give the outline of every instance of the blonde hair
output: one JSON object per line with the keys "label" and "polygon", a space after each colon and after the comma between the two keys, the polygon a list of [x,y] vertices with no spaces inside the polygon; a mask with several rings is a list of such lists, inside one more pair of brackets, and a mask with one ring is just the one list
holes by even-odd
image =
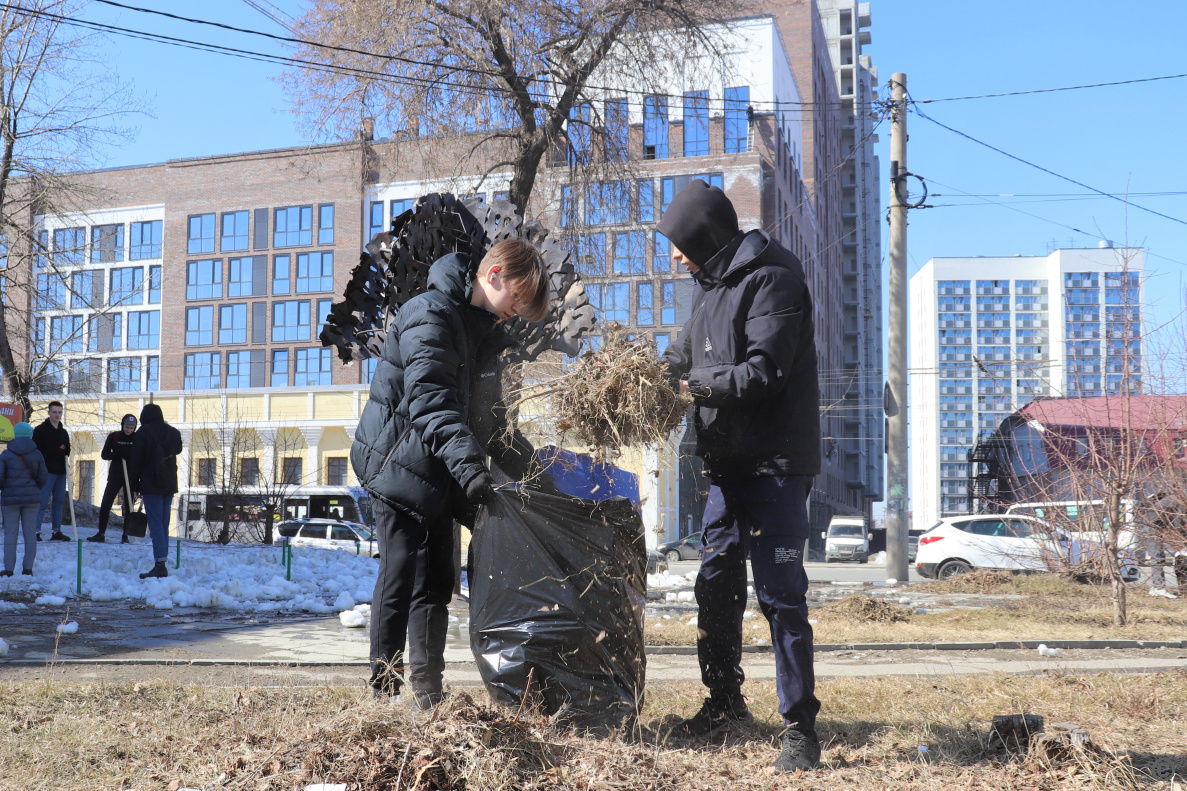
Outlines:
{"label": "blonde hair", "polygon": [[525,309],[522,315],[531,322],[540,322],[548,315],[550,290],[548,273],[542,256],[532,244],[522,238],[510,238],[498,242],[490,247],[483,258],[479,272],[484,275],[492,266],[499,265],[501,275],[508,287],[517,289],[524,301]]}

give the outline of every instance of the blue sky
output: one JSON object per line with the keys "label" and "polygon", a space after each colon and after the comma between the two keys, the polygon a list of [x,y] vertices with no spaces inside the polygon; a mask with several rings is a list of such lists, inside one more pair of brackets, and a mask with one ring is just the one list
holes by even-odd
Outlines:
{"label": "blue sky", "polygon": [[[873,45],[868,48],[884,84],[896,70],[907,73],[911,94],[916,100],[1150,77],[1187,71],[1180,38],[1187,25],[1187,2],[1160,0],[1135,6],[1102,0],[972,3],[943,0],[871,0]],[[1187,270],[1187,225],[1151,216],[1109,199],[1079,197],[1085,190],[991,152],[912,115],[909,120],[909,166],[929,181],[934,204],[961,204],[911,212],[909,237],[912,272],[933,256],[1044,254],[1050,245],[1093,245],[1099,237],[1148,247],[1152,254],[1148,292],[1157,315],[1168,316],[1180,309]],[[1187,116],[1187,78],[1153,83],[1028,96],[924,104],[924,112],[975,137],[1099,189],[1120,194],[1187,190],[1187,166],[1178,146]],[[137,141],[111,154],[108,165],[138,164],[173,158],[286,146],[301,143],[272,65],[121,38],[111,46],[112,65],[144,94],[155,117],[143,119]],[[276,45],[260,38],[176,22],[96,5],[85,16],[121,25],[252,49],[279,51]],[[205,0],[199,5],[143,0],[142,5],[277,33],[284,31],[241,0]],[[1187,217],[1186,195],[1133,197],[1133,202],[1176,217]],[[889,129],[884,125],[879,146],[884,166],[888,161]],[[988,196],[1005,206],[960,196],[960,191]],[[276,5],[297,14],[298,0],[277,0]]]}

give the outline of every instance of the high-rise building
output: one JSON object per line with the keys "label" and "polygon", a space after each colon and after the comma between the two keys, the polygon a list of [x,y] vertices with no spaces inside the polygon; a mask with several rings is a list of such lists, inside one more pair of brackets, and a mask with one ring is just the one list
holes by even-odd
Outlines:
{"label": "high-rise building", "polygon": [[932,258],[911,279],[911,372],[909,397],[911,437],[911,505],[913,526],[927,528],[939,517],[968,513],[968,452],[980,438],[992,435],[1004,418],[1037,398],[1049,396],[1099,396],[1138,393],[1142,385],[1142,281],[1144,250],[1114,248],[1103,242],[1101,248],[1056,250],[1045,256]]}

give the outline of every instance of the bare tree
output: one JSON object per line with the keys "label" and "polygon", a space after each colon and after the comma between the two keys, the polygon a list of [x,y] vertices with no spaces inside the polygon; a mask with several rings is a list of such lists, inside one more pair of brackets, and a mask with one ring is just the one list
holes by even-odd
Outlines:
{"label": "bare tree", "polygon": [[[84,34],[64,20],[86,4],[77,0],[28,0],[0,8],[0,246],[3,250],[0,267],[4,295],[0,303],[0,365],[9,395],[30,412],[29,393],[41,381],[52,383],[61,365],[55,361],[64,346],[69,349],[81,339],[81,328],[63,328],[62,337],[48,340],[49,345],[35,349],[39,337],[34,315],[46,306],[45,299],[66,295],[90,298],[91,294],[77,293],[64,271],[75,254],[86,248],[70,239],[60,262],[40,222],[42,217],[73,212],[95,193],[76,174],[99,164],[104,147],[128,138],[132,132],[123,123],[137,111],[135,100],[98,57],[96,34]],[[39,275],[56,275],[63,288],[46,296]]]}
{"label": "bare tree", "polygon": [[[524,214],[542,163],[598,168],[624,159],[630,141],[624,105],[595,103],[593,98],[631,94],[636,105],[643,103],[639,90],[671,83],[673,73],[682,77],[685,64],[721,52],[712,27],[741,13],[741,0],[595,0],[581,4],[539,0],[513,5],[474,0],[444,3],[435,0],[314,0],[295,26],[298,37],[339,48],[333,50],[305,43],[296,47],[299,57],[325,66],[292,70],[284,79],[299,118],[315,138],[346,139],[371,135],[377,122],[399,137],[437,138],[450,141],[460,174],[511,170],[509,198]],[[430,146],[422,146],[427,156],[441,155]]]}

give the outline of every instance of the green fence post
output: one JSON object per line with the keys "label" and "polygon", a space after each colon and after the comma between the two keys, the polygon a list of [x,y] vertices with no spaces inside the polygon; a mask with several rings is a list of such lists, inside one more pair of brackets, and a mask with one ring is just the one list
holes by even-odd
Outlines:
{"label": "green fence post", "polygon": [[293,556],[291,544],[288,544],[288,549],[286,567],[286,581],[291,581],[292,564]]}
{"label": "green fence post", "polygon": [[77,561],[76,584],[76,595],[81,597],[82,573],[83,541],[84,540],[80,539],[77,542]]}
{"label": "green fence post", "polygon": [[180,536],[178,537],[176,546],[176,550],[175,569],[180,569],[181,542]]}
{"label": "green fence post", "polygon": [[356,556],[362,555],[361,554],[360,542],[356,540],[355,542],[356,546]]}

